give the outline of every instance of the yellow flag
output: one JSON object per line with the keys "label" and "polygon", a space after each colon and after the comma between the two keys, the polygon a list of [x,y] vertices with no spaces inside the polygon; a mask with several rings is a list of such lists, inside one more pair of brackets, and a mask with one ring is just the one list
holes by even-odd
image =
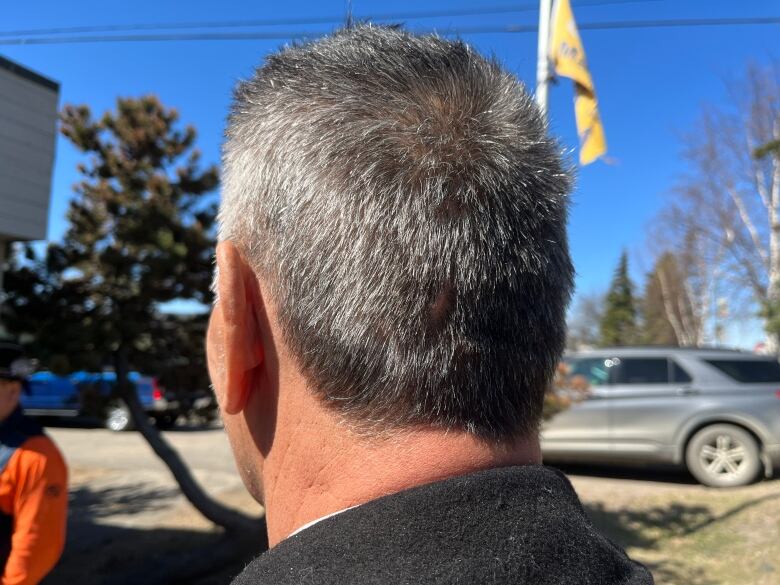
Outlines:
{"label": "yellow flag", "polygon": [[577,129],[580,141],[580,163],[585,165],[590,163],[607,152],[605,133],[598,111],[594,85],[588,69],[584,49],[574,19],[569,0],[555,0],[552,16],[552,22],[550,42],[550,58],[557,74],[572,79],[575,84],[575,114]]}

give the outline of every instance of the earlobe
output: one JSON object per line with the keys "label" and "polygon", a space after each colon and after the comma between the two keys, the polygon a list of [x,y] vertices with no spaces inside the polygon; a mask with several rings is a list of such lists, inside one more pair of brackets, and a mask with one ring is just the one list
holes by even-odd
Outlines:
{"label": "earlobe", "polygon": [[217,288],[222,352],[221,363],[223,376],[222,407],[227,414],[238,414],[245,408],[253,388],[253,378],[264,361],[264,353],[259,326],[255,317],[257,305],[262,303],[258,288],[255,274],[231,242],[221,242],[217,248],[217,263],[219,271],[219,278]]}

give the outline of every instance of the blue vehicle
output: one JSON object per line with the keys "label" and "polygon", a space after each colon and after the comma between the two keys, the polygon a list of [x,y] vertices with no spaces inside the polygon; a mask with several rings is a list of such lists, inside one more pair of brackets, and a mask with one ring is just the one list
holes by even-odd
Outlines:
{"label": "blue vehicle", "polygon": [[[21,405],[25,413],[32,416],[77,417],[99,418],[107,428],[113,431],[131,430],[132,426],[132,419],[127,405],[112,393],[116,383],[116,375],[112,372],[96,373],[78,372],[65,376],[60,376],[48,371],[40,371],[29,377],[29,391],[22,394]],[[139,400],[144,409],[160,428],[172,427],[179,414],[179,403],[174,400],[168,400],[154,377],[144,376],[136,372],[131,372],[128,379],[135,385]]]}

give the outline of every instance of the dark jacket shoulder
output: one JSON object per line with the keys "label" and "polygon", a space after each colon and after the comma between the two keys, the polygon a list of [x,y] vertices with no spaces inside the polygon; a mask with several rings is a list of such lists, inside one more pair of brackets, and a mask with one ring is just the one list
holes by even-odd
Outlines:
{"label": "dark jacket shoulder", "polygon": [[593,528],[568,480],[559,472],[541,465],[494,469],[422,486],[378,499],[324,520],[287,539],[253,561],[235,581],[233,585],[268,584],[282,585],[323,584],[472,584],[477,583],[547,585],[652,585],[652,577],[645,568],[629,559],[623,551]]}

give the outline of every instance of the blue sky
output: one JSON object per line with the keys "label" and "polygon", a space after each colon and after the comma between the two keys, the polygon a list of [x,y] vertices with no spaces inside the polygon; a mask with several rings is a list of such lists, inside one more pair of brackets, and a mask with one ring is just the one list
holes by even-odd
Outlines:
{"label": "blue sky", "polygon": [[[780,36],[780,25],[586,31],[581,33],[597,90],[613,164],[597,163],[580,170],[570,224],[571,244],[581,293],[606,288],[623,247],[630,251],[636,280],[647,267],[647,223],[665,201],[676,178],[685,170],[680,158],[679,134],[691,128],[704,104],[720,104],[725,99],[724,79],[738,74],[750,59],[762,61],[779,56],[774,49]],[[86,103],[97,113],[113,107],[116,97],[157,93],[165,104],[179,108],[183,121],[196,125],[205,162],[218,162],[220,140],[234,82],[250,75],[254,66],[283,41],[249,41],[1,46],[0,54],[61,82],[61,103]],[[0,11],[0,31],[71,26],[315,16],[344,13],[344,0],[268,2],[206,1],[173,2],[138,0],[132,2],[90,1],[72,2],[51,1],[4,3]],[[657,19],[780,16],[780,3],[767,0],[753,2],[673,0],[618,1],[609,5],[587,6],[589,0],[572,0],[577,22]],[[492,53],[531,87],[535,84],[536,34],[476,34],[463,37],[485,52]],[[64,231],[64,216],[80,155],[61,138],[57,147],[48,238],[57,239]],[[353,0],[353,10],[357,17],[379,13],[535,3],[531,0],[498,0],[482,3],[472,0],[397,0],[393,3]],[[416,20],[407,22],[410,27],[447,29],[485,25],[536,24],[536,11],[509,14]],[[551,89],[550,114],[553,131],[570,147],[576,147],[571,84],[565,79]],[[279,26],[279,30],[328,30],[329,25]]]}

